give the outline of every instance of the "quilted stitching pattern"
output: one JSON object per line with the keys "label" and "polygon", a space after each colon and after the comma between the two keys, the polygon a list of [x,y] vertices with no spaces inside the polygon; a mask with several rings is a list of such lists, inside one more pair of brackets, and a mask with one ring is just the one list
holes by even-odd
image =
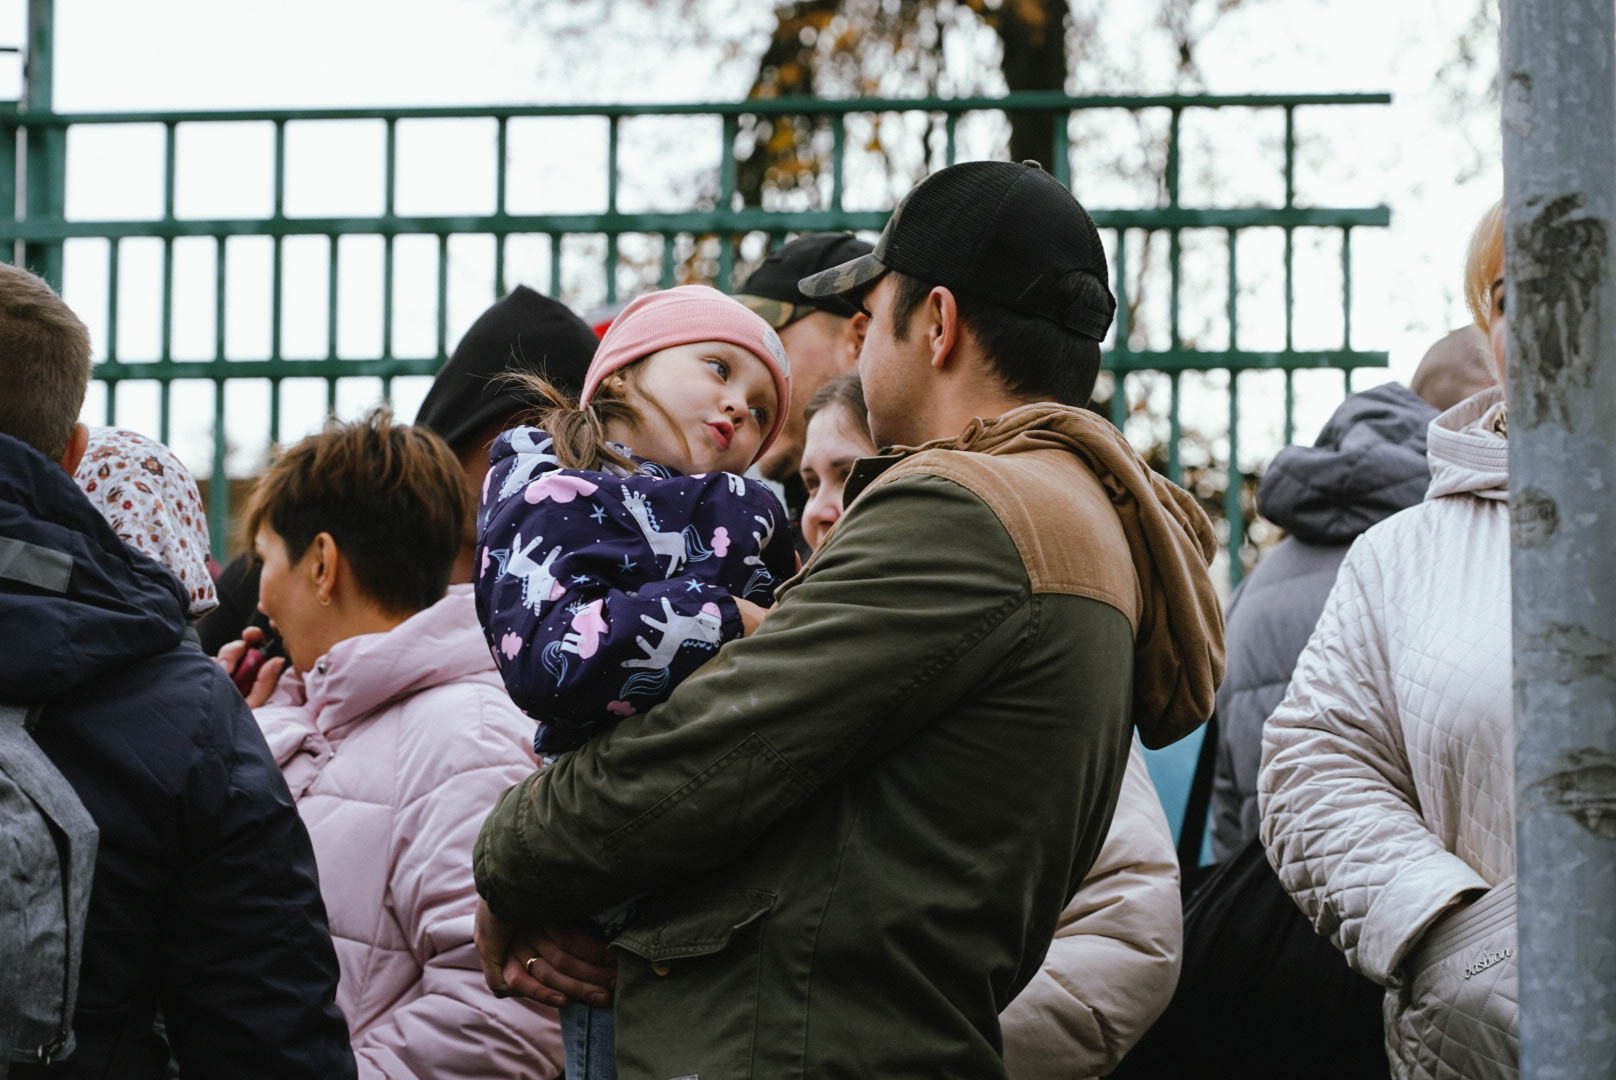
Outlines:
{"label": "quilted stitching pattern", "polygon": [[1516,961],[1515,894],[1512,881],[1498,887],[1469,908],[1445,919],[1426,937],[1443,939],[1439,944],[1422,945],[1410,961],[1411,976],[1405,990],[1388,998],[1388,1031],[1396,1034],[1391,1043],[1402,1074],[1421,1080],[1515,1080],[1519,1072],[1519,1014]]}
{"label": "quilted stitching pattern", "polygon": [[[1514,874],[1508,504],[1467,494],[1439,498],[1394,516],[1366,533],[1351,550],[1284,700],[1266,726],[1259,794],[1263,840],[1282,881],[1318,929],[1343,949],[1354,968],[1394,989],[1388,1000],[1388,1038],[1399,1077],[1474,1076],[1466,1071],[1442,1072],[1452,1055],[1438,1047],[1429,1061],[1413,1056],[1419,1038],[1400,987],[1404,955],[1430,924],[1456,899]],[[1449,1035],[1465,1045],[1489,1046],[1478,1028]],[[1495,992],[1513,1000],[1513,967]]]}

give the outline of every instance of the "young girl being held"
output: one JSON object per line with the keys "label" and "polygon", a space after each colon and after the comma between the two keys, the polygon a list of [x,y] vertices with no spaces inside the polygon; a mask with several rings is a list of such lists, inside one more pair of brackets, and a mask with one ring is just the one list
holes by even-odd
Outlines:
{"label": "young girl being held", "polygon": [[689,285],[639,297],[622,312],[602,339],[576,407],[545,387],[556,406],[495,440],[481,502],[477,609],[498,666],[515,703],[541,723],[534,747],[543,756],[569,751],[623,717],[650,709],[728,640],[756,628],[777,584],[794,572],[795,557],[784,510],[766,486],[739,476],[761,455],[781,428],[789,399],[789,362],[776,334],[761,318],[714,289]]}

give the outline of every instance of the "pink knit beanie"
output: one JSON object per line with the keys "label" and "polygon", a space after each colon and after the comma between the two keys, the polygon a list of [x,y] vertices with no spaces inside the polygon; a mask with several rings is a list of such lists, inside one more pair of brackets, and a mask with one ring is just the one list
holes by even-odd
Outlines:
{"label": "pink knit beanie", "polygon": [[614,372],[662,349],[703,341],[719,341],[743,348],[757,356],[773,375],[778,398],[773,423],[760,444],[754,463],[768,449],[783,427],[790,402],[790,364],[777,334],[764,320],[743,305],[711,287],[690,284],[644,295],[632,301],[613,321],[603,337],[586,374],[579,403],[586,406],[602,382]]}

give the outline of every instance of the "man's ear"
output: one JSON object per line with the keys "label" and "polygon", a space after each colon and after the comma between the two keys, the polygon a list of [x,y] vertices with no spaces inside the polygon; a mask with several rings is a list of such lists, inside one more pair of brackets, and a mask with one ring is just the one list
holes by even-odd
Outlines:
{"label": "man's ear", "polygon": [[951,291],[945,287],[937,286],[931,290],[922,309],[926,316],[926,340],[930,353],[930,365],[939,371],[948,366],[959,337],[959,327],[957,302]]}
{"label": "man's ear", "polygon": [[849,319],[843,333],[843,343],[847,350],[843,357],[842,375],[855,370],[859,354],[867,332],[870,320],[868,315],[859,312]]}
{"label": "man's ear", "polygon": [[60,465],[70,476],[74,475],[87,450],[88,438],[88,430],[85,424],[80,422],[75,424],[67,447],[60,461]]}

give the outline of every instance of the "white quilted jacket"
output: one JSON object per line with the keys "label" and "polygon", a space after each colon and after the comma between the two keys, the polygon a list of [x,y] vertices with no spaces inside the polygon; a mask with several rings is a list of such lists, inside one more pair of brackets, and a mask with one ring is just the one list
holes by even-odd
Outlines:
{"label": "white quilted jacket", "polygon": [[1513,758],[1507,443],[1491,430],[1503,393],[1493,388],[1460,403],[1431,422],[1428,451],[1433,477],[1425,502],[1374,526],[1353,545],[1283,701],[1265,727],[1259,789],[1262,840],[1282,882],[1321,933],[1329,936],[1356,970],[1389,988],[1387,1038],[1394,1073],[1414,1076],[1411,1048],[1398,1045],[1403,960],[1425,931],[1447,908],[1514,875]]}

